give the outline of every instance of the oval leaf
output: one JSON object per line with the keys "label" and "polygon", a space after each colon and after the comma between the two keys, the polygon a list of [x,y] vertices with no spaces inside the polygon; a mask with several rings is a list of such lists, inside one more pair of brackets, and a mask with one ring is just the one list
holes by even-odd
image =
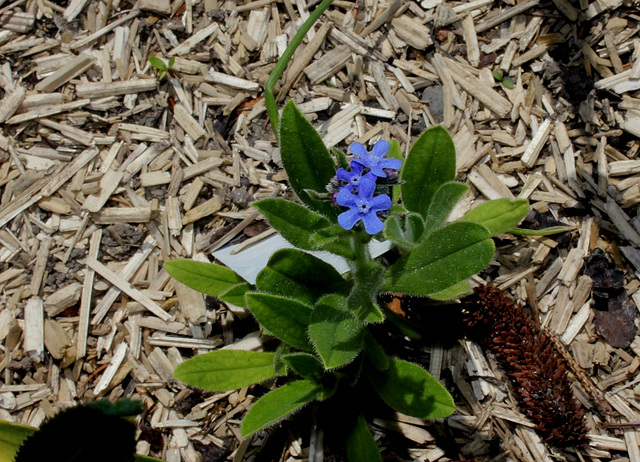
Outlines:
{"label": "oval leaf", "polygon": [[291,99],[285,106],[282,113],[280,132],[281,159],[292,188],[301,201],[321,213],[328,216],[336,216],[336,210],[328,200],[323,201],[312,198],[304,189],[309,189],[319,193],[326,193],[326,187],[336,174],[335,164],[321,137],[296,106]]}
{"label": "oval leaf", "polygon": [[174,373],[175,378],[189,385],[207,390],[218,391],[233,390],[264,381],[276,375],[274,364],[275,353],[271,353],[236,350],[218,350],[191,358],[178,365]]}
{"label": "oval leaf", "polygon": [[426,419],[447,417],[455,411],[455,405],[451,396],[443,386],[432,376],[426,370],[415,364],[391,358],[388,369],[381,371],[372,369],[367,372],[373,386],[387,404],[397,411],[411,416]]}
{"label": "oval leaf", "polygon": [[349,462],[382,462],[381,455],[375,440],[368,428],[365,418],[359,413],[353,426],[347,435],[346,442],[347,454]]}
{"label": "oval leaf", "polygon": [[271,256],[267,265],[258,275],[256,279],[256,286],[260,291],[289,297],[310,305],[314,304],[324,293],[339,292],[348,293],[349,285],[333,266],[314,256],[296,249],[282,249],[277,251]]}
{"label": "oval leaf", "polygon": [[279,339],[296,348],[307,351],[313,351],[307,335],[312,308],[308,305],[293,299],[275,295],[259,293],[248,293],[246,297],[248,307],[261,325]]}
{"label": "oval leaf", "polygon": [[301,205],[288,200],[272,198],[266,198],[251,204],[264,215],[271,226],[283,235],[282,236],[293,245],[298,248],[311,251],[320,249],[320,246],[311,242],[311,236],[315,233],[331,225],[326,218],[308,209]]}
{"label": "oval leaf", "polygon": [[495,246],[489,235],[489,231],[484,226],[468,222],[456,222],[447,225],[433,232],[409,253],[388,269],[383,289],[387,291],[398,292],[414,295],[427,295],[441,291],[469,277],[483,269],[490,262],[495,250]]}
{"label": "oval leaf", "polygon": [[321,386],[309,380],[302,380],[289,383],[270,392],[262,397],[251,407],[244,420],[241,427],[241,436],[244,438],[269,425],[283,418],[292,412],[312,401],[322,390]]}
{"label": "oval leaf", "polygon": [[362,349],[362,324],[351,313],[347,307],[346,298],[333,294],[321,298],[315,306],[311,316],[311,323],[309,327],[309,335],[326,369],[331,369],[346,365],[354,359]]}
{"label": "oval leaf", "polygon": [[166,262],[164,266],[166,270],[173,278],[189,287],[205,294],[215,296],[226,302],[239,306],[245,306],[244,294],[252,288],[250,284],[232,270],[226,267],[219,265],[189,260],[172,260]]}
{"label": "oval leaf", "polygon": [[455,176],[455,149],[452,139],[446,130],[440,126],[436,126],[425,131],[411,147],[401,173],[401,194],[404,205],[408,210],[419,213],[425,218],[435,193],[442,184],[454,180]]}
{"label": "oval leaf", "polygon": [[491,200],[482,204],[466,213],[463,217],[462,220],[478,223],[486,227],[493,237],[494,236],[504,233],[513,228],[526,216],[529,210],[528,202],[525,200],[512,200],[505,198],[500,199]]}

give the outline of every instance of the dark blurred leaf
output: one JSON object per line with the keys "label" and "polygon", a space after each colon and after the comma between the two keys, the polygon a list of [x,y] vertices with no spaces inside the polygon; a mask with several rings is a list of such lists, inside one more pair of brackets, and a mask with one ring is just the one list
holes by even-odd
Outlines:
{"label": "dark blurred leaf", "polygon": [[624,274],[617,265],[609,260],[602,249],[596,248],[585,261],[585,272],[594,282],[592,293],[594,302],[592,306],[595,315],[594,322],[600,334],[614,347],[627,348],[635,337],[637,329],[634,322],[638,311],[635,305],[626,293],[624,285]]}

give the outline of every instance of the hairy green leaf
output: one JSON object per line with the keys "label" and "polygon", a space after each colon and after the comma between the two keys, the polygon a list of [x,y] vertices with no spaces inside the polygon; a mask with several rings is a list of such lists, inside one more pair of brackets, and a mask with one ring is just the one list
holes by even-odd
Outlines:
{"label": "hairy green leaf", "polygon": [[178,365],[174,373],[175,378],[189,385],[207,390],[218,391],[233,390],[264,381],[276,375],[274,364],[275,353],[271,353],[236,350],[219,350],[203,354],[189,359]]}
{"label": "hairy green leaf", "polygon": [[429,232],[433,231],[443,223],[446,219],[462,196],[468,191],[469,187],[462,183],[452,181],[443,184],[435,191],[434,196],[427,213],[425,221]]}
{"label": "hairy green leaf", "polygon": [[405,235],[405,231],[402,226],[401,219],[398,215],[393,214],[385,220],[384,234],[385,238],[389,239],[395,242],[401,246],[410,249],[415,243]]}
{"label": "hairy green leaf", "polygon": [[269,425],[285,417],[292,412],[311,402],[321,392],[322,388],[319,384],[309,380],[299,380],[301,381],[291,382],[276,389],[263,396],[251,407],[244,420],[241,427],[241,436],[244,438]]}
{"label": "hairy green leaf", "polygon": [[517,228],[510,228],[507,232],[514,235],[525,236],[548,236],[562,233],[571,231],[577,228],[574,226],[553,226],[542,229],[537,230],[533,229]]}
{"label": "hairy green leaf", "polygon": [[349,290],[349,285],[333,266],[314,256],[296,249],[282,249],[277,251],[271,256],[267,265],[256,277],[256,286],[260,291],[289,297],[310,305],[314,304],[324,293],[338,292],[347,294]]}
{"label": "hairy green leaf", "polygon": [[284,355],[281,358],[294,372],[304,378],[320,380],[325,370],[320,360],[314,355],[307,353],[297,352]]}
{"label": "hairy green leaf", "polygon": [[489,262],[494,254],[495,248],[488,231],[484,226],[469,222],[454,222],[436,230],[427,237],[407,255],[403,257],[388,269],[383,287],[384,291],[399,292],[414,295],[427,295],[442,291],[482,270]]}
{"label": "hairy green leaf", "polygon": [[247,293],[246,298],[250,310],[261,325],[265,327],[268,331],[279,339],[298,349],[306,351],[313,351],[307,335],[312,307],[297,300],[281,296],[261,293]]}
{"label": "hairy green leaf", "polygon": [[466,279],[456,283],[449,287],[441,291],[429,294],[429,297],[435,300],[443,301],[456,299],[470,294],[472,290],[467,280]]}
{"label": "hairy green leaf", "polygon": [[356,319],[348,309],[346,298],[336,294],[331,294],[323,297],[319,300],[313,310],[309,327],[309,335],[326,369],[332,369],[346,365],[354,359],[362,349],[362,323]]}
{"label": "hairy green leaf", "polygon": [[397,411],[411,416],[426,419],[447,417],[455,411],[455,405],[451,396],[439,382],[425,370],[418,365],[397,359],[391,359],[389,366],[386,370],[382,371],[371,369],[367,372],[373,386],[387,404]]}
{"label": "hairy green leaf", "polygon": [[226,302],[239,306],[245,306],[244,294],[248,291],[252,289],[252,286],[232,270],[226,267],[220,265],[189,260],[172,260],[166,262],[164,266],[166,270],[173,278],[189,287],[205,294],[215,296]]}
{"label": "hairy green leaf", "polygon": [[277,198],[268,198],[254,202],[252,205],[260,211],[266,218],[272,227],[282,234],[283,237],[293,245],[301,249],[308,250],[319,250],[320,246],[311,242],[311,236],[315,233],[330,226],[329,221],[321,215],[301,205],[291,201]]}
{"label": "hairy green leaf", "polygon": [[455,149],[452,139],[446,130],[441,125],[427,129],[411,147],[401,173],[401,194],[404,205],[408,210],[416,212],[425,217],[432,202],[434,194],[442,184],[454,180],[455,174]]}
{"label": "hairy green leaf", "polygon": [[425,223],[422,217],[418,213],[408,212],[403,220],[397,215],[391,215],[386,219],[384,233],[385,237],[394,241],[406,250],[410,250],[418,243],[425,233]]}
{"label": "hairy green leaf", "polygon": [[366,421],[362,414],[358,414],[353,426],[347,435],[346,442],[347,455],[349,462],[382,462],[382,458],[376,442],[368,428]]}
{"label": "hairy green leaf", "polygon": [[298,109],[291,99],[285,106],[282,113],[280,131],[280,141],[282,162],[292,188],[302,202],[308,205],[315,210],[327,216],[336,216],[336,210],[329,200],[324,201],[311,198],[304,190],[308,189],[321,193],[326,193],[326,187],[336,173],[334,161],[318,133]]}
{"label": "hairy green leaf", "polygon": [[516,226],[527,214],[529,210],[528,202],[525,200],[512,200],[505,198],[493,200],[484,203],[466,213],[461,220],[469,221],[481,224],[487,228],[492,237],[506,232]]}

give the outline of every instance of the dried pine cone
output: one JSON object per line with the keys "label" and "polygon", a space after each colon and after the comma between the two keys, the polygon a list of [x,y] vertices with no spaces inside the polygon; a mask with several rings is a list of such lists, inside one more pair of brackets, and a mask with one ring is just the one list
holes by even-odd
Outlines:
{"label": "dried pine cone", "polygon": [[564,360],[555,348],[552,340],[536,326],[530,314],[514,302],[498,288],[489,284],[476,288],[466,305],[468,312],[465,320],[481,337],[481,342],[493,352],[513,383],[522,412],[537,424],[537,429],[550,444],[560,447],[579,445],[584,442],[587,430],[583,419],[585,412],[574,397],[567,377],[565,373],[566,365]]}

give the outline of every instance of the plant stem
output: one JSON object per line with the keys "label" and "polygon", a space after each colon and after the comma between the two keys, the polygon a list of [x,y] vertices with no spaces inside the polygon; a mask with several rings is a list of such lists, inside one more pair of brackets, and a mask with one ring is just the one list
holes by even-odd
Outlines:
{"label": "plant stem", "polygon": [[333,0],[323,0],[315,9],[297,32],[283,53],[269,77],[265,85],[265,103],[275,137],[279,139],[279,118],[277,106],[273,93],[273,89],[277,81],[283,73],[297,48],[300,44],[312,26],[319,18],[322,14],[331,4]]}

